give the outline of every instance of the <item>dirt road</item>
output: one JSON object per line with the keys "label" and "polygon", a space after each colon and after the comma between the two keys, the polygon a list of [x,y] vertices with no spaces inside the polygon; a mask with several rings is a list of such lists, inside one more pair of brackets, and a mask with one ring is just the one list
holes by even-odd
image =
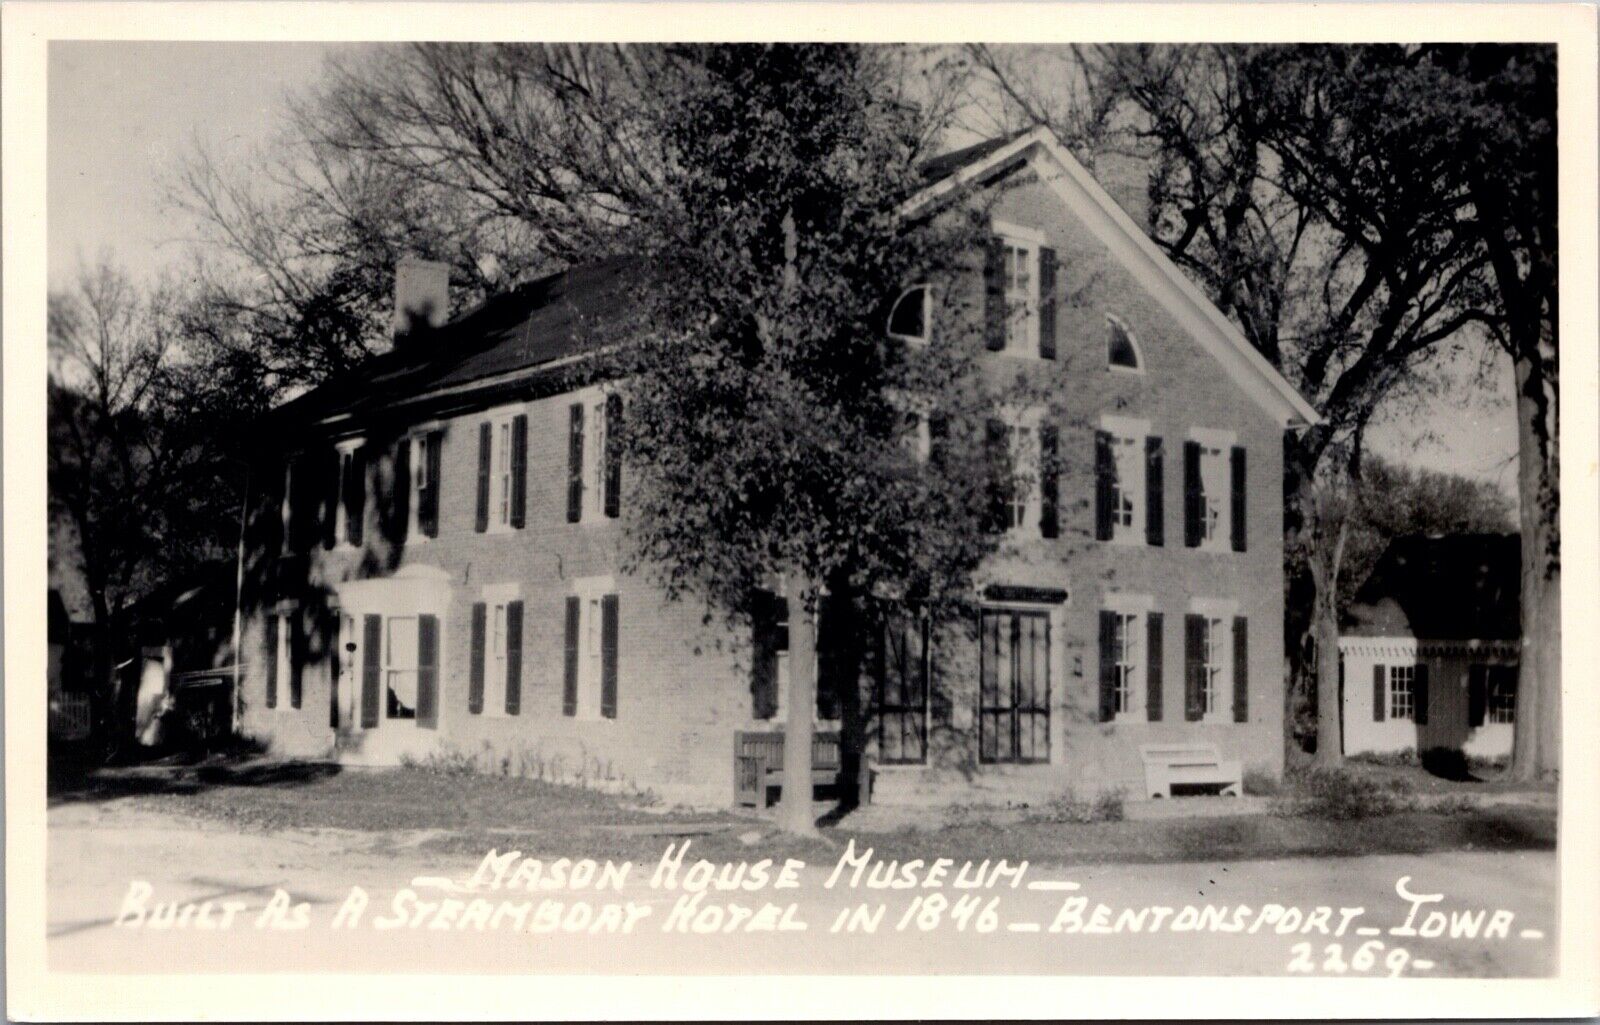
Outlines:
{"label": "dirt road", "polygon": [[113,802],[62,805],[49,813],[48,946],[51,970],[120,972],[305,970],[378,972],[667,973],[1022,973],[1039,974],[1531,976],[1554,970],[1556,861],[1551,853],[1474,853],[1122,866],[891,865],[869,862],[860,849],[790,870],[792,886],[781,885],[783,866],[750,867],[732,890],[735,868],[695,870],[693,844],[671,879],[653,863],[635,863],[621,881],[598,870],[586,889],[579,868],[512,863],[482,874],[475,890],[463,886],[482,866],[482,855],[430,859],[415,848],[431,835],[330,830],[247,833],[209,822],[153,814]]}

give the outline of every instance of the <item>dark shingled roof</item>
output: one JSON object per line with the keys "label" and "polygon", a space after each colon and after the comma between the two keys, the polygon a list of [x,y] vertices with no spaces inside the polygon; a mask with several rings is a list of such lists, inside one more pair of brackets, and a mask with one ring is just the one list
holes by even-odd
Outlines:
{"label": "dark shingled roof", "polygon": [[1347,636],[1409,636],[1424,640],[1513,639],[1520,636],[1520,539],[1518,534],[1468,534],[1437,537],[1413,536],[1393,540],[1359,590],[1341,631]]}
{"label": "dark shingled roof", "polygon": [[617,334],[628,310],[627,291],[636,278],[637,259],[621,257],[548,275],[495,296],[444,325],[394,349],[370,359],[351,372],[294,399],[274,411],[274,416],[301,422],[383,410],[399,399],[482,381],[513,371],[534,369],[599,346]]}
{"label": "dark shingled roof", "polygon": [[[639,277],[640,263],[637,257],[619,257],[546,276],[493,297],[446,324],[278,407],[270,416],[271,424],[304,425],[343,416],[357,417],[386,410],[398,400],[471,385],[517,371],[535,370],[597,346],[623,333],[623,325],[632,307],[628,293]],[[993,153],[1018,135],[987,140],[935,158],[922,165],[929,181],[937,181]]]}

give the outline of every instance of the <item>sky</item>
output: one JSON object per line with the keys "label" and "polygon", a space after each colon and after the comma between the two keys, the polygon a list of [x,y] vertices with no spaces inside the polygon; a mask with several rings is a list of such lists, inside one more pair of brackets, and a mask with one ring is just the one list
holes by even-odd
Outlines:
{"label": "sky", "polygon": [[[167,201],[167,187],[186,153],[203,141],[225,160],[245,159],[259,147],[270,146],[283,125],[284,102],[291,93],[315,82],[325,65],[351,49],[334,43],[56,42],[51,44],[48,72],[48,270],[52,288],[68,283],[80,265],[108,253],[143,278],[183,262],[191,234]],[[1509,360],[1497,355],[1484,384],[1464,365],[1454,368],[1463,380],[1428,404],[1420,415],[1385,408],[1367,435],[1369,450],[1399,461],[1493,481],[1514,498],[1516,437]]]}

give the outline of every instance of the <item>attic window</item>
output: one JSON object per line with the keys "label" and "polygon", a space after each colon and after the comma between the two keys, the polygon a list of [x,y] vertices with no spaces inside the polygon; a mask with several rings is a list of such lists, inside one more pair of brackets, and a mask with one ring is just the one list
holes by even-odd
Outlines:
{"label": "attic window", "polygon": [[892,337],[924,344],[929,341],[931,325],[931,289],[925,285],[917,285],[905,290],[896,301],[890,312],[888,322],[888,334]]}
{"label": "attic window", "polygon": [[1112,315],[1108,315],[1108,366],[1140,373],[1143,369],[1142,360],[1133,334],[1120,319]]}

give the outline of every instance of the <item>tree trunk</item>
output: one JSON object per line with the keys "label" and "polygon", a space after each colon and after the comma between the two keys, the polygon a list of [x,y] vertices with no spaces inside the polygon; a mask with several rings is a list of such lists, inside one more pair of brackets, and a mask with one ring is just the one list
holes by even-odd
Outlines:
{"label": "tree trunk", "polygon": [[1324,553],[1314,552],[1309,560],[1316,586],[1312,615],[1312,627],[1316,648],[1316,700],[1317,741],[1315,763],[1324,766],[1336,766],[1343,760],[1342,729],[1339,684],[1338,625],[1336,587],[1336,577],[1331,579],[1328,567],[1323,564]]}
{"label": "tree trunk", "polygon": [[1560,762],[1560,588],[1555,399],[1531,357],[1519,356],[1514,360],[1517,391],[1518,441],[1518,484],[1521,536],[1520,598],[1522,631],[1511,777],[1530,782],[1558,771]]}
{"label": "tree trunk", "polygon": [[789,612],[789,677],[787,722],[785,728],[782,786],[778,818],[780,828],[790,834],[811,835],[817,833],[812,807],[812,753],[816,699],[816,632],[815,603],[818,599],[816,583],[791,573],[784,580]]}

